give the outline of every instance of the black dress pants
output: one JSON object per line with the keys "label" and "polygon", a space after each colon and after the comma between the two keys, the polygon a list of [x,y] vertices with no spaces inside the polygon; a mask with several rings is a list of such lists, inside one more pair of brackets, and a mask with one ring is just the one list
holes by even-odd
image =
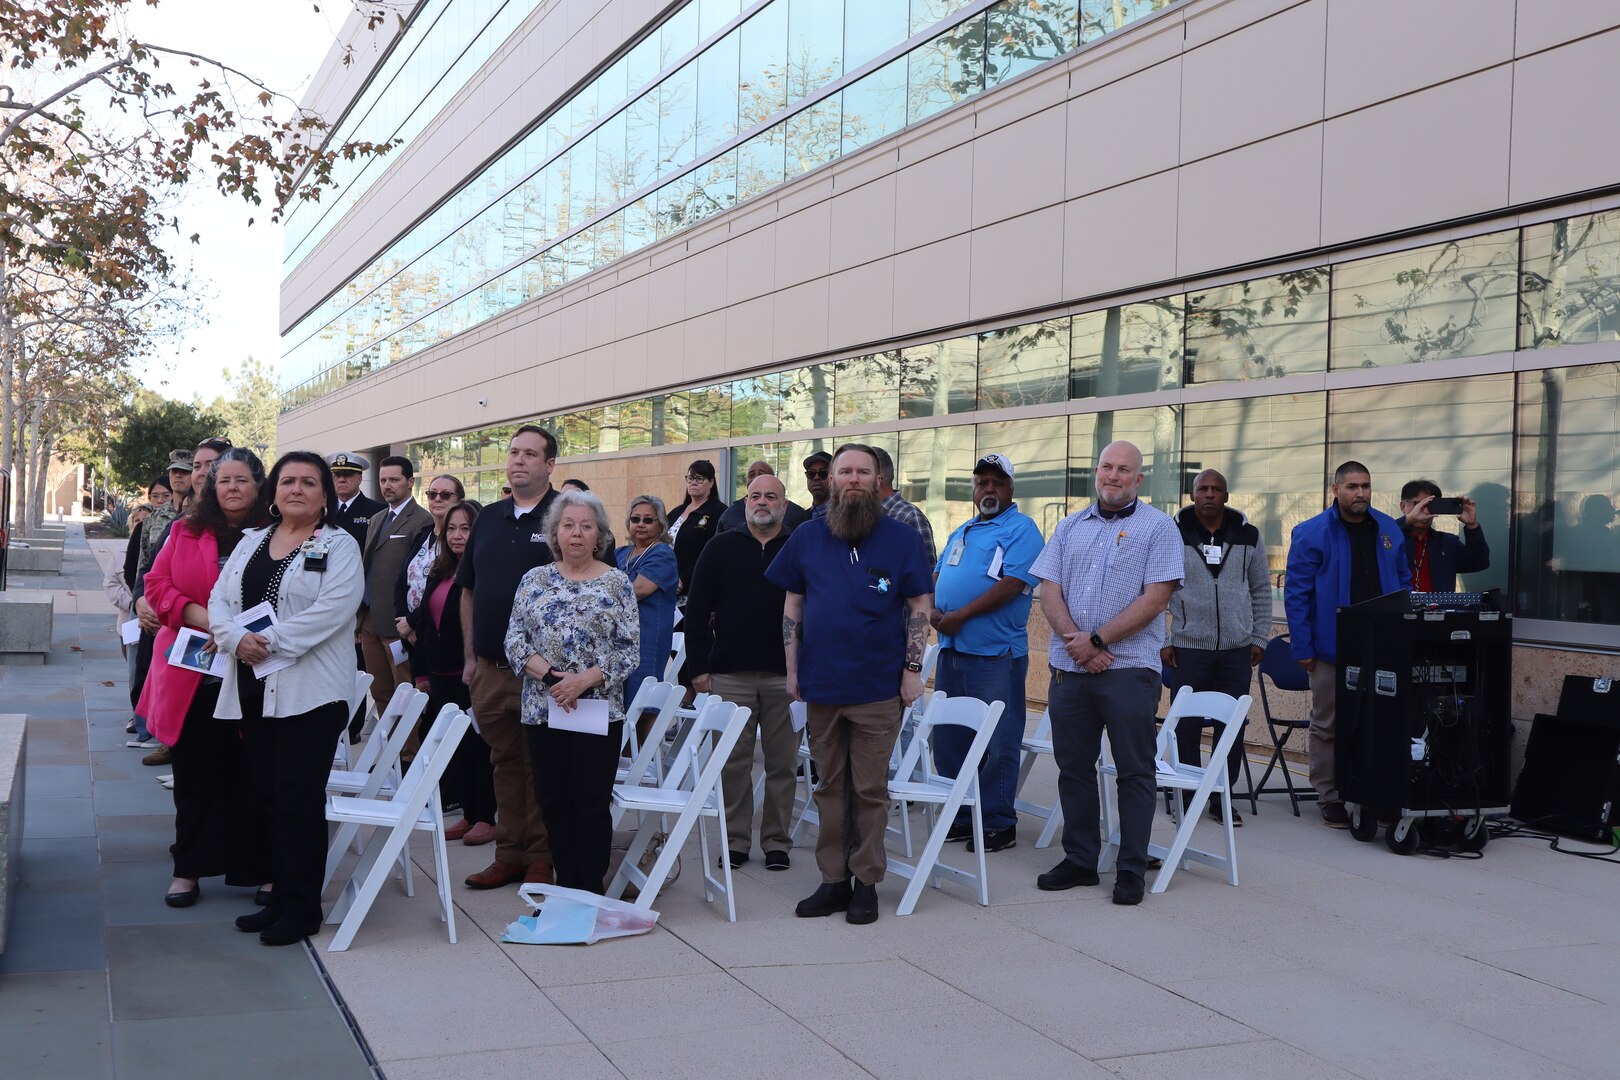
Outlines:
{"label": "black dress pants", "polygon": [[538,725],[524,725],[534,780],[535,794],[549,837],[556,884],[602,895],[611,847],[611,795],[618,763],[623,721],[611,722],[607,736],[560,730]]}
{"label": "black dress pants", "polygon": [[328,838],[325,816],[325,793],[336,745],[349,720],[347,701],[337,701],[291,717],[250,716],[246,721],[247,743],[257,789],[268,808],[275,904],[284,919],[313,929],[321,924],[321,882],[324,875]]}
{"label": "black dress pants", "polygon": [[172,850],[175,877],[191,879],[224,875],[226,885],[258,887],[271,880],[265,805],[255,797],[241,721],[214,719],[221,684],[215,681],[200,685],[188,711],[180,737],[171,749],[174,776],[175,840]]}
{"label": "black dress pants", "polygon": [[[1250,648],[1246,646],[1225,650],[1202,650],[1176,647],[1177,666],[1165,670],[1173,692],[1187,685],[1195,692],[1216,691],[1237,698],[1250,692],[1253,668],[1250,662]],[[1176,735],[1178,757],[1186,764],[1202,764],[1201,736],[1204,726],[1194,718],[1185,718],[1178,723]],[[1240,735],[1233,743],[1228,756],[1229,779],[1235,784],[1241,773],[1244,750],[1243,740]],[[1214,741],[1219,741],[1226,724],[1212,721]],[[1184,805],[1191,800],[1191,792],[1183,794]],[[1218,797],[1212,800],[1212,805],[1219,805]]]}
{"label": "black dress pants", "polygon": [[[460,801],[465,821],[493,825],[496,812],[493,772],[489,746],[475,730],[469,727],[454,753],[440,782],[441,798],[445,801]],[[429,699],[419,730],[423,738],[445,704],[453,704],[464,710],[471,708],[470,690],[457,674],[429,675]]]}

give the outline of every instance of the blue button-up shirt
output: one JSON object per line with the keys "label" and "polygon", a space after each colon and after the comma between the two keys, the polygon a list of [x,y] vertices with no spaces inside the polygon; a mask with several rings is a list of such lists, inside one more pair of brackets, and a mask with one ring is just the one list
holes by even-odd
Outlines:
{"label": "blue button-up shirt", "polygon": [[[1004,577],[1014,577],[1033,587],[1038,581],[1031,567],[1045,543],[1035,523],[1014,504],[992,519],[973,518],[950,534],[936,564],[935,606],[943,612],[958,610],[973,601]],[[957,634],[938,634],[940,647],[976,656],[1026,656],[1028,651],[1027,631],[1031,602],[1029,588],[996,610],[967,619]],[[999,562],[994,575],[989,571]]]}
{"label": "blue button-up shirt", "polygon": [[[1185,572],[1179,531],[1170,517],[1140,501],[1129,517],[1101,518],[1095,504],[1062,520],[1032,568],[1039,579],[1060,584],[1070,617],[1082,632],[1093,632],[1120,613],[1142,594],[1147,584],[1170,581],[1179,586]],[[1114,667],[1140,667],[1160,671],[1159,651],[1164,641],[1164,619],[1155,617],[1141,632],[1108,644],[1108,650],[1115,658]],[[1065,651],[1063,640],[1054,633],[1048,652],[1052,666],[1071,673],[1082,670]]]}

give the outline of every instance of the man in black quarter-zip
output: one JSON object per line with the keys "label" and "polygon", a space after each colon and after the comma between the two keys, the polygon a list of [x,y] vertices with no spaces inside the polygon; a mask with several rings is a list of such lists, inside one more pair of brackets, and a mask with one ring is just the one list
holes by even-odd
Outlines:
{"label": "man in black quarter-zip", "polygon": [[[1257,529],[1239,512],[1227,506],[1229,496],[1226,477],[1211,468],[1194,478],[1193,502],[1175,517],[1184,545],[1185,574],[1182,586],[1169,601],[1171,623],[1161,655],[1173,690],[1188,685],[1196,692],[1217,691],[1237,698],[1249,692],[1252,667],[1263,659],[1271,627],[1272,595],[1264,543]],[[1202,726],[1184,722],[1177,729],[1178,755],[1186,763],[1199,764]],[[1235,780],[1242,763],[1243,743],[1241,735],[1233,744],[1228,759],[1229,776]],[[1222,818],[1218,797],[1209,803],[1211,817]],[[1215,723],[1214,734],[1217,741],[1225,725]],[[1240,816],[1233,810],[1233,825],[1241,824]]]}
{"label": "man in black quarter-zip", "polygon": [[781,629],[785,591],[765,578],[766,569],[787,541],[785,487],[774,475],[760,473],[750,483],[744,501],[746,527],[716,534],[703,549],[694,571],[683,622],[693,689],[751,709],[751,719],[722,772],[729,851],[725,854],[734,869],[749,861],[753,828],[753,767],[756,727],[764,755],[765,787],[760,826],[760,842],[767,870],[786,870],[789,865],[791,819],[800,735],[792,727]]}

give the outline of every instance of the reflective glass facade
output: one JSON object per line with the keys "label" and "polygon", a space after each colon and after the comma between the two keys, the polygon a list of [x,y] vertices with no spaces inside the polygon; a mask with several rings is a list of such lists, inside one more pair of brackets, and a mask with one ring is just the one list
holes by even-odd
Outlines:
{"label": "reflective glass facade", "polygon": [[[1598,341],[1620,282],[1620,213],[1610,211],[1040,320],[537,419],[560,436],[565,458],[693,444],[696,457],[730,446],[733,498],[749,461],[770,460],[797,501],[808,498],[799,463],[807,454],[848,440],[880,444],[895,454],[899,490],[929,513],[938,534],[971,515],[971,463],[984,452],[1006,452],[1018,466],[1017,499],[1045,531],[1093,498],[1092,469],[1101,446],[1127,438],[1144,450],[1144,499],[1170,510],[1184,503],[1196,472],[1216,467],[1229,478],[1233,504],[1262,529],[1279,598],[1291,529],[1327,504],[1325,478],[1337,462],[1354,457],[1372,467],[1376,507],[1396,514],[1400,484],[1420,476],[1474,500],[1493,556],[1489,571],[1463,577],[1461,588],[1503,588],[1524,618],[1620,626],[1620,532],[1614,497],[1620,483],[1620,362],[1425,379],[1422,362],[1512,351],[1515,310],[1522,350]],[[410,444],[422,471],[450,470],[479,488],[499,487],[504,448],[514,424]],[[1379,385],[1271,394],[1248,383],[1328,370],[1332,368],[1415,368]],[[1226,384],[1225,398],[1115,407],[1125,395],[1180,395],[1204,383]],[[1524,337],[1557,319],[1572,332]]]}
{"label": "reflective glass facade", "polygon": [[[1170,5],[1170,0],[1002,0],[987,7],[964,0],[771,0],[742,6],[735,0],[691,0],[404,235],[283,335],[283,406],[289,409],[381,366],[398,361],[559,286],[1058,56],[1119,26]],[[991,393],[1063,393],[1058,389],[1018,386]]]}

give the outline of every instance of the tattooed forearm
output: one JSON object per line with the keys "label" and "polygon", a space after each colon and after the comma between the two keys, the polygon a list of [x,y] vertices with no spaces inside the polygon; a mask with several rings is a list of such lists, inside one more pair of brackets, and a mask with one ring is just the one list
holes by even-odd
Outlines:
{"label": "tattooed forearm", "polygon": [[792,647],[797,643],[800,637],[800,622],[791,616],[784,615],[782,625],[783,643],[785,647]]}
{"label": "tattooed forearm", "polygon": [[926,608],[920,610],[915,607],[908,609],[907,622],[907,664],[922,664],[929,629],[928,612]]}

